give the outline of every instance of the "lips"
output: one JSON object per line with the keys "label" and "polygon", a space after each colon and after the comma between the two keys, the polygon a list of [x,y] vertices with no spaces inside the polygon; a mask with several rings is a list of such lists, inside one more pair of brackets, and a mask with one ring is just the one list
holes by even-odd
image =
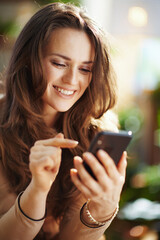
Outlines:
{"label": "lips", "polygon": [[64,95],[69,96],[74,95],[72,94],[76,91],[72,90],[68,90],[55,86],[53,86],[58,92]]}

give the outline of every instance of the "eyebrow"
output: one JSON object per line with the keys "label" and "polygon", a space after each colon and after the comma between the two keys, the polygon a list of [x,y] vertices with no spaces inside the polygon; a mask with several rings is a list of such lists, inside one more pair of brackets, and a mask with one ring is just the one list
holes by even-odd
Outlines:
{"label": "eyebrow", "polygon": [[[52,56],[52,55],[60,57],[66,60],[70,61],[72,60],[68,57],[64,55],[56,53],[53,53],[49,55]],[[82,63],[87,64],[91,64],[95,62],[93,61],[83,61]]]}

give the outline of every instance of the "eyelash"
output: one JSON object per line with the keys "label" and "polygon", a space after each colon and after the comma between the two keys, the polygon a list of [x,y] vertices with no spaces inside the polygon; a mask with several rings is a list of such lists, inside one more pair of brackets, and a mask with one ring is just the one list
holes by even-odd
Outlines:
{"label": "eyelash", "polygon": [[80,70],[87,74],[87,73],[91,73],[92,71],[88,69],[82,68]]}
{"label": "eyelash", "polygon": [[67,66],[65,64],[61,64],[53,61],[52,64],[56,66],[63,67]]}
{"label": "eyelash", "polygon": [[[64,64],[59,63],[54,61],[52,61],[52,64],[58,67],[62,67],[62,68],[67,66]],[[85,74],[93,72],[89,69],[83,68],[78,69],[84,73]]]}

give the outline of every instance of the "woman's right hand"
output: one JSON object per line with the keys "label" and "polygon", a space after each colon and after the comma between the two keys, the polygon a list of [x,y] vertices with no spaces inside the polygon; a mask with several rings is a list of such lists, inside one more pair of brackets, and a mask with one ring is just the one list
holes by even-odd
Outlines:
{"label": "woman's right hand", "polygon": [[29,159],[30,163],[29,164],[30,170],[32,174],[32,180],[31,182],[34,187],[35,188],[39,191],[48,192],[58,173],[60,167],[61,159],[61,155],[62,151],[61,148],[73,148],[77,146],[78,142],[73,140],[67,139],[65,139],[63,134],[59,133],[53,138],[45,140],[37,140],[32,148],[31,147]]}

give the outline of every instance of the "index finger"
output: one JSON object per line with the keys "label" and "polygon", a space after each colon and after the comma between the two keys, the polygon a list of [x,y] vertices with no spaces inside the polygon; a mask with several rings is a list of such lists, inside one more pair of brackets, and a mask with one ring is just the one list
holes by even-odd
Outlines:
{"label": "index finger", "polygon": [[71,139],[57,138],[55,137],[50,139],[45,140],[41,140],[37,142],[37,144],[41,144],[45,146],[51,146],[63,148],[73,148],[77,146],[78,143],[79,142]]}

